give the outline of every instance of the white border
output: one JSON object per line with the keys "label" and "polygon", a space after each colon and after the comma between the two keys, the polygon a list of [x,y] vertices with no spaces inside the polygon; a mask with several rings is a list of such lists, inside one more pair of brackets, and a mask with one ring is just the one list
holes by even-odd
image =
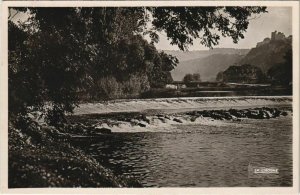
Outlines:
{"label": "white border", "polygon": [[[299,190],[299,2],[297,1],[159,1],[83,1],[7,1],[2,3],[1,18],[2,41],[1,46],[2,46],[0,70],[0,109],[1,146],[0,150],[1,154],[1,170],[0,168],[1,184],[0,189],[2,193],[26,194],[29,193],[51,193],[59,194],[68,193],[111,194],[187,194],[198,194],[202,193],[209,194],[283,194],[297,194]],[[128,7],[133,6],[247,6],[255,6],[292,7],[293,13],[293,68],[293,187],[244,187],[190,188],[85,188],[81,189],[75,188],[30,188],[8,189],[7,183],[8,171],[7,172],[8,164],[8,96],[8,80],[7,63],[8,59],[7,36],[7,25],[8,7],[23,7],[85,7],[117,7],[124,6]]]}

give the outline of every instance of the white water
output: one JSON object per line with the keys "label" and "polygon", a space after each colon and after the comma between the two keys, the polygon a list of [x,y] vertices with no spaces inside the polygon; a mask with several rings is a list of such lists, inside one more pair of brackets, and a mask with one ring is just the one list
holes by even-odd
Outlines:
{"label": "white water", "polygon": [[112,132],[166,132],[189,132],[183,127],[181,126],[188,125],[202,125],[218,127],[226,126],[231,125],[242,128],[244,126],[239,124],[238,122],[233,123],[232,121],[228,121],[214,120],[210,118],[198,117],[193,123],[189,120],[182,117],[175,117],[178,119],[182,121],[182,123],[178,123],[172,120],[167,119],[163,122],[153,116],[150,117],[150,124],[142,123],[144,122],[138,121],[141,123],[146,124],[146,127],[141,127],[135,124],[128,122],[118,122],[114,121],[111,123],[100,123],[96,126],[99,128],[108,128],[112,130]]}
{"label": "white water", "polygon": [[[270,106],[276,107],[281,106],[292,106],[292,97],[285,96],[275,97],[265,97],[236,97],[198,98],[200,97],[192,98],[171,98],[149,99],[143,99],[121,100],[111,101],[104,103],[88,103],[80,105],[80,107],[75,110],[75,115],[92,114],[118,113],[121,112],[146,112],[149,123],[148,123],[141,119],[132,119],[129,121],[118,121],[113,117],[104,121],[95,119],[94,126],[100,128],[106,128],[110,129],[114,132],[175,132],[185,130],[180,126],[185,125],[205,125],[221,127],[231,125],[242,128],[238,122],[218,120],[214,120],[211,118],[203,117],[199,117],[192,121],[193,117],[180,112],[190,109],[191,110],[199,110],[241,108],[269,107]],[[166,112],[163,116],[158,116],[150,112],[151,111],[157,110]]]}
{"label": "white water", "polygon": [[241,107],[258,107],[267,106],[288,105],[292,104],[292,96],[245,96],[243,97],[202,97],[180,98],[169,98],[147,99],[124,99],[105,102],[99,103],[88,103],[80,104],[79,107],[74,110],[74,115],[91,114],[113,113],[116,112],[143,112],[153,110],[169,110],[169,111],[173,110],[198,109],[198,110],[205,109],[223,109]]}

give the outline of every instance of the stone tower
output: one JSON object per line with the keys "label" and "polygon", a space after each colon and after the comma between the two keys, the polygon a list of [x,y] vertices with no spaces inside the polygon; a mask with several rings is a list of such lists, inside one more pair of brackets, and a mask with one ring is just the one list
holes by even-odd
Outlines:
{"label": "stone tower", "polygon": [[275,31],[271,33],[271,40],[275,40],[276,35],[277,31]]}

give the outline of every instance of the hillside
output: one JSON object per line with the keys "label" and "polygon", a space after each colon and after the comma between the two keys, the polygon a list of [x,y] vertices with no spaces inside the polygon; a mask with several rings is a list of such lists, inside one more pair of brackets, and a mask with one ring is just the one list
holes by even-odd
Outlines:
{"label": "hillside", "polygon": [[194,59],[206,57],[210,55],[217,54],[237,54],[244,55],[248,53],[249,51],[249,49],[243,49],[225,48],[213,48],[215,49],[205,50],[186,51],[174,50],[164,50],[165,53],[175,56],[179,59],[180,62],[186,61]]}
{"label": "hillside", "polygon": [[174,55],[179,59],[179,63],[177,67],[171,72],[174,80],[182,80],[185,74],[192,73],[200,73],[202,81],[214,81],[218,72],[223,71],[229,67],[229,66],[234,64],[240,61],[249,50],[243,49],[226,49],[220,48],[222,49],[218,49],[203,51],[181,52],[174,52],[167,51],[167,53]]}
{"label": "hillside", "polygon": [[254,65],[262,69],[263,72],[266,73],[273,66],[277,64],[285,62],[284,57],[287,51],[292,48],[292,36],[286,37],[281,33],[277,33],[276,31],[272,33],[271,39],[267,38],[262,42],[258,43],[256,47],[251,49],[247,55],[242,59],[240,60],[238,64],[240,65],[245,64],[249,64]]}
{"label": "hillside", "polygon": [[170,55],[175,56],[177,57],[180,62],[192,60],[194,59],[206,57],[210,55],[209,52],[209,50],[192,51],[187,51],[173,50],[164,50],[164,52]]}

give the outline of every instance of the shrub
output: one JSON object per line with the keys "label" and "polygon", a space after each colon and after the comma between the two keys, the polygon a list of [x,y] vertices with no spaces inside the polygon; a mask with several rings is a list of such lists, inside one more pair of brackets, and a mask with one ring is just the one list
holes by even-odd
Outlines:
{"label": "shrub", "polygon": [[100,79],[97,83],[96,92],[93,90],[96,95],[94,95],[98,98],[112,99],[121,98],[137,97],[142,93],[148,90],[149,90],[150,86],[147,76],[143,74],[140,75],[134,74],[124,81],[117,81],[117,79],[113,76],[108,76]]}
{"label": "shrub", "polygon": [[96,93],[98,98],[103,98],[112,99],[118,97],[122,94],[121,86],[120,85],[116,79],[116,78],[112,76],[108,76],[103,78],[102,78],[98,80],[96,88],[99,91],[97,92]]}

